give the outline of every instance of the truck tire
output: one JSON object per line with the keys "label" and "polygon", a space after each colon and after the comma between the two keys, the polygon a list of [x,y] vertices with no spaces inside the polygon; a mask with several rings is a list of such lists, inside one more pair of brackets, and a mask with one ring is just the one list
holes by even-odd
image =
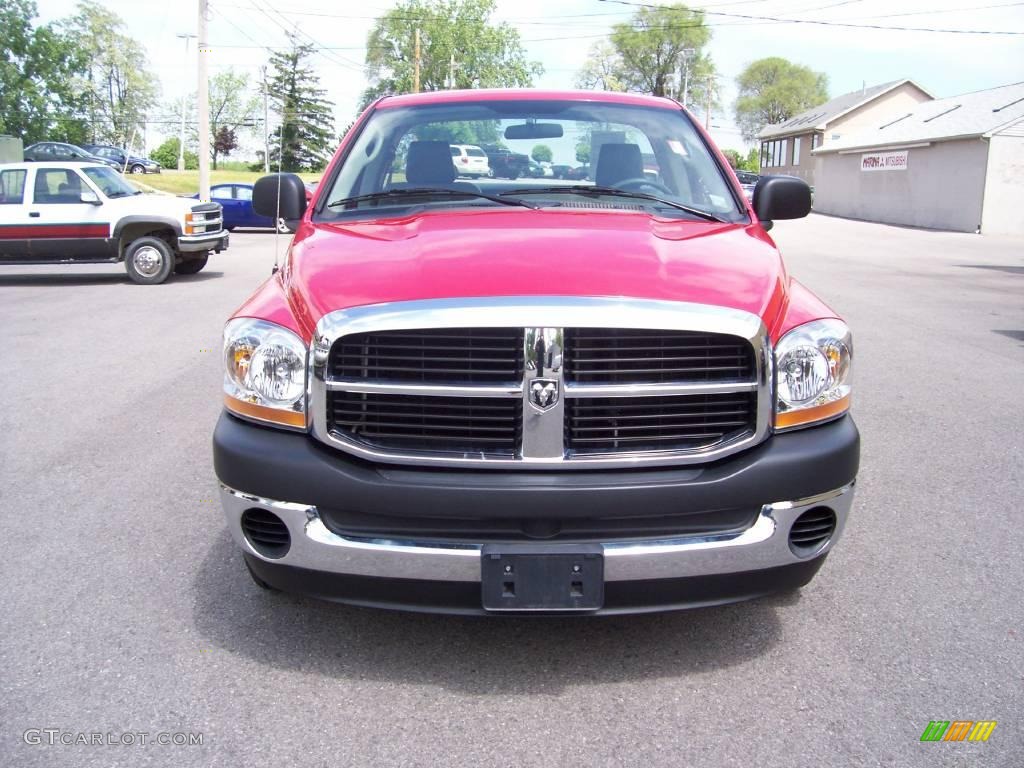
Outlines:
{"label": "truck tire", "polygon": [[132,281],[138,284],[149,285],[162,283],[167,280],[174,270],[175,256],[167,242],[159,237],[145,236],[132,241],[125,250],[125,268]]}
{"label": "truck tire", "polygon": [[176,265],[174,270],[176,274],[183,275],[190,275],[198,273],[207,265],[209,254],[205,254],[199,258],[194,258],[182,261]]}

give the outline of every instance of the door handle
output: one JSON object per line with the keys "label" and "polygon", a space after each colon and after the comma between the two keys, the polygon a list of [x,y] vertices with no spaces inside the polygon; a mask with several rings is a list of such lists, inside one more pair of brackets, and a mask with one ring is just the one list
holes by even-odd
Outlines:
{"label": "door handle", "polygon": [[40,212],[32,211],[34,212],[29,212],[29,217],[36,218],[40,217]]}

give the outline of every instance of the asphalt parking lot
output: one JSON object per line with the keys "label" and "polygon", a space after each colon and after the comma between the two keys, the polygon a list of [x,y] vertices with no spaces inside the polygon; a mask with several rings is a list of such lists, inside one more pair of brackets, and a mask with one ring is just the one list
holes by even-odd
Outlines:
{"label": "asphalt parking lot", "polygon": [[[844,315],[856,334],[855,413],[864,442],[855,508],[844,538],[812,584],[797,595],[687,613],[601,620],[484,620],[400,614],[351,608],[262,592],[252,584],[222,521],[208,444],[220,407],[220,329],[225,318],[270,271],[276,242],[272,233],[239,233],[202,274],[154,287],[133,286],[121,267],[0,267],[0,321],[4,343],[0,446],[2,628],[0,635],[0,766],[512,765],[775,766],[1018,766],[1024,764],[1024,621],[1021,493],[1024,479],[1024,242],[971,235],[916,231],[814,216],[773,230],[793,273]],[[202,746],[26,744],[24,731],[48,728],[67,732],[202,733]],[[919,743],[925,725],[932,720],[998,720],[988,743]]]}

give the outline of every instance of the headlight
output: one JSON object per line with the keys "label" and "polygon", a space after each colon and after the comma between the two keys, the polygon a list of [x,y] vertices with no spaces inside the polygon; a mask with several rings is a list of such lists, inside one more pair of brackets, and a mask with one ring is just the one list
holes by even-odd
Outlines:
{"label": "headlight", "polygon": [[849,410],[851,395],[852,339],[849,328],[842,321],[831,319],[808,322],[790,331],[781,339],[775,349],[777,381],[777,401],[775,427],[779,430],[809,425],[836,417]]}
{"label": "headlight", "polygon": [[265,321],[248,318],[240,318],[228,322],[224,331],[224,360],[225,364],[224,397],[226,407],[232,412],[258,421],[299,428],[306,428],[305,400],[307,348],[298,336],[281,326]]}

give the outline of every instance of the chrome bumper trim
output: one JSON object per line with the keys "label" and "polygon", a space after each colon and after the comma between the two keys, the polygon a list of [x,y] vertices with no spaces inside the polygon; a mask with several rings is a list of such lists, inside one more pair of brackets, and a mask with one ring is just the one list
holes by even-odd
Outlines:
{"label": "chrome bumper trim", "polygon": [[[221,497],[230,533],[246,553],[269,562],[324,572],[368,576],[443,581],[480,581],[480,545],[422,541],[371,539],[339,536],[326,529],[315,507],[257,497],[221,485]],[[827,553],[841,536],[853,501],[854,484],[833,491],[799,500],[765,503],[754,524],[741,532],[646,541],[604,542],[606,581],[619,581],[673,578],[752,571],[797,563]],[[243,511],[255,507],[270,510],[279,516],[289,528],[292,540],[290,549],[282,558],[268,559],[254,550],[243,535],[240,522]],[[788,532],[794,520],[807,509],[821,505],[830,507],[837,516],[836,532],[822,548],[804,557],[796,557],[788,546]]]}

